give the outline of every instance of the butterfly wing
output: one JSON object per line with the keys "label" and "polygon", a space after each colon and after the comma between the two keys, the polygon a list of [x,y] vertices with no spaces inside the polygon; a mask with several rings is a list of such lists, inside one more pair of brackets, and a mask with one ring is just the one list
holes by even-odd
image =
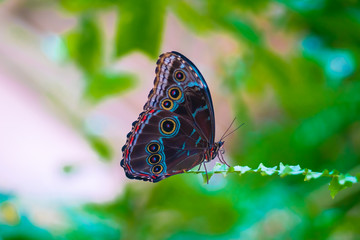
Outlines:
{"label": "butterfly wing", "polygon": [[157,182],[169,176],[176,174],[193,167],[197,164],[202,161],[202,154],[207,144],[205,140],[201,138],[199,133],[192,130],[193,128],[187,119],[177,114],[169,114],[169,111],[152,109],[144,112],[140,115],[129,137],[127,144],[125,145],[122,166],[124,167],[126,174],[129,178],[134,178]]}
{"label": "butterfly wing", "polygon": [[144,111],[139,116],[138,120],[133,123],[133,129],[128,135],[128,139],[123,148],[123,159],[121,164],[125,171],[127,177],[156,182],[172,175],[177,174],[190,169],[199,164],[204,160],[204,153],[207,148],[213,144],[214,138],[214,116],[211,98],[207,85],[201,74],[197,69],[192,62],[177,52],[173,52],[163,54],[159,57],[156,70],[156,77],[154,81],[154,87],[149,94],[148,101],[144,107]]}
{"label": "butterfly wing", "polygon": [[173,107],[168,110],[183,115],[188,115],[189,121],[193,121],[195,126],[200,130],[210,143],[214,143],[215,131],[215,120],[213,106],[210,91],[202,75],[195,65],[188,59],[180,53],[173,51],[174,52],[165,53],[160,56],[157,62],[157,66],[155,71],[156,75],[154,82],[154,87],[150,92],[148,102],[144,105],[144,110],[153,108],[158,109],[166,109],[166,103],[172,100],[168,90],[178,86],[184,94],[185,98],[176,101]]}

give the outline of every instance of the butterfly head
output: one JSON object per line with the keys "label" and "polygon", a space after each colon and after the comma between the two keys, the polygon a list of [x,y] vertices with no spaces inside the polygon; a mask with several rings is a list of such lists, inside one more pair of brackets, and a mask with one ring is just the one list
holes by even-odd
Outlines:
{"label": "butterfly head", "polygon": [[217,157],[217,156],[220,150],[222,152],[224,151],[223,147],[224,141],[218,141],[220,142],[215,142],[212,148],[210,148],[209,155],[209,161]]}

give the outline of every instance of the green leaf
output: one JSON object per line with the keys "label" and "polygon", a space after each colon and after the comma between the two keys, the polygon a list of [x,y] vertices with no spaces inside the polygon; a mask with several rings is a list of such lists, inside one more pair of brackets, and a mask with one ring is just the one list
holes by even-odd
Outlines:
{"label": "green leaf", "polygon": [[213,169],[213,172],[217,172],[219,171],[224,175],[222,176],[226,177],[228,170],[229,167],[227,165],[219,163],[216,163]]}
{"label": "green leaf", "polygon": [[334,198],[338,192],[342,190],[352,186],[353,183],[357,183],[358,182],[356,178],[357,177],[355,177],[348,174],[345,175],[341,174],[337,177],[333,177],[333,178],[329,185],[330,195],[331,193],[332,198]]}
{"label": "green leaf", "polygon": [[87,136],[87,138],[92,148],[105,160],[109,161],[112,159],[113,155],[112,149],[111,149],[110,145],[103,140],[99,137],[95,136]]}
{"label": "green leaf", "polygon": [[331,197],[334,198],[338,192],[346,188],[346,186],[344,186],[340,184],[339,185],[338,178],[336,177],[334,177],[329,184],[329,188]]}
{"label": "green leaf", "polygon": [[127,73],[117,73],[109,71],[104,71],[90,76],[87,80],[88,80],[87,86],[85,92],[85,96],[89,99],[94,101],[98,101],[110,96],[116,95],[124,92],[134,86],[136,82],[136,78],[132,75]]}
{"label": "green leaf", "polygon": [[215,174],[214,173],[213,171],[209,171],[206,173],[205,171],[202,175],[204,184],[205,183],[209,183],[207,182],[210,181],[211,177]]}
{"label": "green leaf", "polygon": [[312,179],[316,179],[323,175],[323,173],[319,172],[313,172],[310,170],[309,170],[306,172],[305,179],[303,180],[308,181]]}
{"label": "green leaf", "polygon": [[291,168],[288,166],[287,165],[285,166],[281,163],[280,162],[280,166],[279,173],[280,177],[284,177],[289,174],[293,171],[292,168]]}
{"label": "green leaf", "polygon": [[356,183],[358,182],[356,177],[352,176],[349,174],[342,174],[340,175],[339,176],[339,184],[343,185],[347,184],[351,184]]}
{"label": "green leaf", "polygon": [[233,167],[235,172],[239,172],[239,175],[243,174],[249,171],[250,169],[251,171],[251,168],[247,166],[236,166],[234,167]]}
{"label": "green leaf", "polygon": [[339,171],[337,170],[331,170],[333,171],[329,172],[329,175],[334,176],[339,175]]}
{"label": "green leaf", "polygon": [[[328,176],[329,174],[329,170],[325,169],[322,173],[322,176]],[[306,170],[307,170],[307,169],[306,168]]]}
{"label": "green leaf", "polygon": [[80,17],[78,25],[76,29],[66,34],[64,38],[68,51],[70,57],[77,65],[80,68],[87,73],[93,73],[97,71],[103,67],[103,59],[102,36],[99,27],[97,23],[98,22],[95,16],[91,14],[86,14]]}
{"label": "green leaf", "polygon": [[254,171],[259,172],[264,176],[267,175],[271,175],[275,173],[277,169],[277,166],[276,166],[272,168],[265,167],[262,163],[260,163],[258,168]]}
{"label": "green leaf", "polygon": [[297,165],[293,166],[288,166],[292,169],[292,173],[291,174],[293,175],[297,175],[302,174],[306,171],[303,169],[301,169],[300,165]]}
{"label": "green leaf", "polygon": [[165,14],[166,2],[162,0],[143,0],[139,1],[123,0],[119,6],[119,20],[117,24],[116,43],[116,56],[120,57],[134,50],[140,50],[155,59],[159,54],[164,24]]}

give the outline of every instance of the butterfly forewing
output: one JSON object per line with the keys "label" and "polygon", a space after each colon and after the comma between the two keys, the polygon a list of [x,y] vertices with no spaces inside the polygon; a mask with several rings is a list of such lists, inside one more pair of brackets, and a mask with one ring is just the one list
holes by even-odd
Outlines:
{"label": "butterfly forewing", "polygon": [[[211,144],[214,140],[214,130],[215,122],[211,97],[206,83],[201,74],[193,64],[191,61],[179,53],[175,52],[163,53],[157,62],[156,75],[153,88],[150,93],[148,102],[144,105],[144,110],[151,108],[157,108],[164,109],[164,102],[167,103],[167,100],[173,103],[173,107],[168,109],[172,111],[187,117],[203,133],[204,137],[208,139]],[[182,95],[180,99],[174,102],[168,92],[173,87],[171,86],[180,88]],[[182,79],[176,77],[180,74],[184,75]]]}

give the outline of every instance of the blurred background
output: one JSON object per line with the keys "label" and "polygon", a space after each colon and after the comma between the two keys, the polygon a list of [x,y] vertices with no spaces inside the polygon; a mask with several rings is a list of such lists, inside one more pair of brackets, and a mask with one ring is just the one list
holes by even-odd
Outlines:
{"label": "blurred background", "polygon": [[358,184],[341,192],[332,200],[328,190],[329,179],[325,178],[304,182],[302,176],[279,177],[256,174],[214,176],[207,186],[200,175],[181,174],[155,184],[127,179],[119,165],[122,155],[121,149],[133,122],[141,111],[153,83],[156,58],[163,52],[175,50],[181,52],[195,63],[207,81],[213,97],[216,120],[216,140],[224,132],[234,117],[246,125],[226,140],[226,160],[232,165],[256,167],[261,163],[268,167],[278,166],[280,162],[319,171],[336,169],[343,173],[360,174],[360,74],[358,64],[360,57],[360,3],[349,0],[263,0],[259,1],[173,0],[115,0],[66,0],[56,1],[34,0],[0,1],[0,239],[235,239],[360,239],[360,188]]}

